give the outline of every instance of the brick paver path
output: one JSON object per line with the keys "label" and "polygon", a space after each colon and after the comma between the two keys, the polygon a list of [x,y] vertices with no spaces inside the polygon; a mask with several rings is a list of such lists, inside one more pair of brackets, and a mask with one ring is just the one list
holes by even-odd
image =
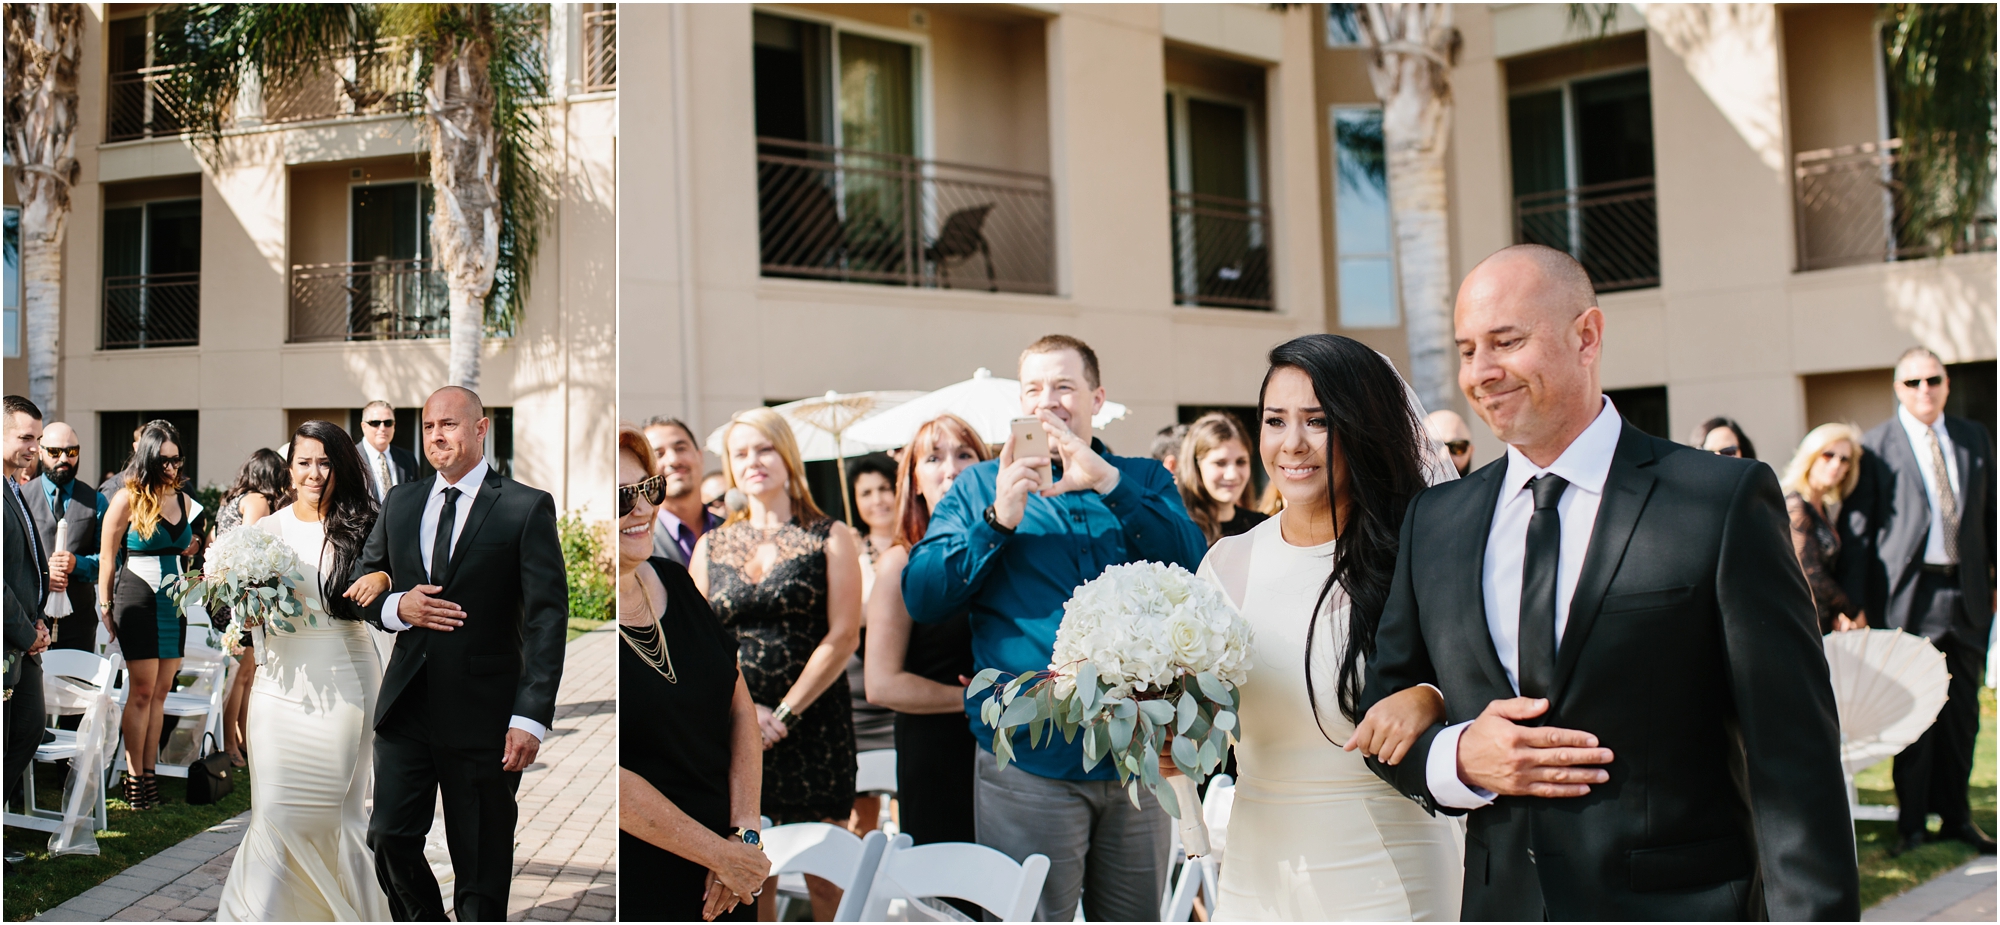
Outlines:
{"label": "brick paver path", "polygon": [[[615,918],[616,771],[616,631],[608,627],[582,635],[569,645],[555,723],[535,762],[524,774],[518,797],[520,813],[509,919],[517,921],[610,921]],[[222,888],[249,817],[247,812],[203,832],[120,873],[38,917],[47,921],[213,921]]]}

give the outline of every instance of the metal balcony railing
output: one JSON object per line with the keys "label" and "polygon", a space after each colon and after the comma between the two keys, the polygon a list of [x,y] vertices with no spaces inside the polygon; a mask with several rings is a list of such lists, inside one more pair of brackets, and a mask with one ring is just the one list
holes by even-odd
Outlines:
{"label": "metal balcony railing", "polygon": [[164,67],[152,67],[109,75],[106,141],[121,141],[149,137],[178,135],[187,128],[181,101],[167,78],[173,69]]}
{"label": "metal balcony railing", "polygon": [[[263,124],[280,124],[420,110],[422,99],[421,89],[415,85],[416,63],[413,47],[407,41],[385,40],[376,56],[360,61],[345,57],[334,59],[296,81],[262,88],[261,111],[255,118]],[[106,142],[179,135],[190,128],[184,108],[171,79],[175,68],[162,66],[117,73],[110,76]],[[239,124],[232,118],[225,125]]]}
{"label": "metal balcony railing", "polygon": [[195,345],[199,340],[200,318],[200,272],[183,272],[106,277],[103,282],[103,324],[101,334],[101,348],[106,350]]}
{"label": "metal balcony railing", "polygon": [[759,138],[758,166],[761,267],[764,276],[809,278],[918,287],[969,288],[1022,293],[1054,293],[1053,227],[1051,181],[1045,176],[772,138]]}
{"label": "metal balcony railing", "polygon": [[1515,204],[1515,242],[1540,244],[1568,252],[1584,266],[1598,292],[1660,286],[1657,201],[1653,177],[1635,179],[1517,196]]}
{"label": "metal balcony railing", "polygon": [[1171,200],[1176,303],[1184,305],[1267,310],[1273,308],[1269,254],[1271,235],[1268,207],[1261,203],[1205,194],[1172,193]]}
{"label": "metal balcony railing", "polygon": [[617,12],[614,4],[602,9],[583,13],[584,67],[582,80],[584,92],[593,92],[615,90],[617,85]]}
{"label": "metal balcony railing", "polygon": [[[1906,199],[1910,194],[1898,175],[1901,139],[1796,153],[1795,158],[1795,210],[1799,271],[1933,256],[1934,249],[1910,217]],[[1990,251],[1995,249],[1994,217],[1988,213],[1975,224],[1960,251]]]}
{"label": "metal balcony railing", "polygon": [[293,266],[291,273],[288,341],[297,342],[392,340],[448,337],[449,333],[449,294],[443,273],[424,260],[381,260],[368,262]]}

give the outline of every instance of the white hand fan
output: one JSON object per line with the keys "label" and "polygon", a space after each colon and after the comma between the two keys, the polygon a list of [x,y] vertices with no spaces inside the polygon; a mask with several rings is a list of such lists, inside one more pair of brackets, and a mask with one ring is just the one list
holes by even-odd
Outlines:
{"label": "white hand fan", "polygon": [[1930,727],[1946,700],[1949,677],[1944,656],[1924,638],[1890,628],[1830,633],[1824,640],[1839,715],[1844,769],[1850,776],[1902,751]]}

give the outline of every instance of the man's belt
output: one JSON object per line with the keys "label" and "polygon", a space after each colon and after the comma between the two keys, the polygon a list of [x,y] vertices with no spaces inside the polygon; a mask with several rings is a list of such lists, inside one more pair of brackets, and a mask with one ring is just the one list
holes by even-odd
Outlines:
{"label": "man's belt", "polygon": [[1920,570],[1924,573],[1943,577],[1948,579],[1956,578],[1959,568],[1958,564],[1943,564],[1921,563]]}

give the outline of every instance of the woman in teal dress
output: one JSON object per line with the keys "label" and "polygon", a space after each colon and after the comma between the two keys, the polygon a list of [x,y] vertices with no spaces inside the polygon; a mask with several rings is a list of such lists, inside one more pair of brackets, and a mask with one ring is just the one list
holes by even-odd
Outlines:
{"label": "woman in teal dress", "polygon": [[195,539],[192,525],[201,508],[182,491],[184,463],[177,430],[166,421],[152,421],[141,429],[132,459],[123,474],[123,485],[109,503],[102,532],[101,561],[121,563],[118,569],[101,569],[98,592],[100,618],[124,655],[129,681],[123,721],[127,773],[124,796],[133,809],[151,809],[159,803],[155,766],[164,719],[164,706],[182,662],[187,625],[178,605],[159,589],[181,571],[181,555],[190,553]]}

